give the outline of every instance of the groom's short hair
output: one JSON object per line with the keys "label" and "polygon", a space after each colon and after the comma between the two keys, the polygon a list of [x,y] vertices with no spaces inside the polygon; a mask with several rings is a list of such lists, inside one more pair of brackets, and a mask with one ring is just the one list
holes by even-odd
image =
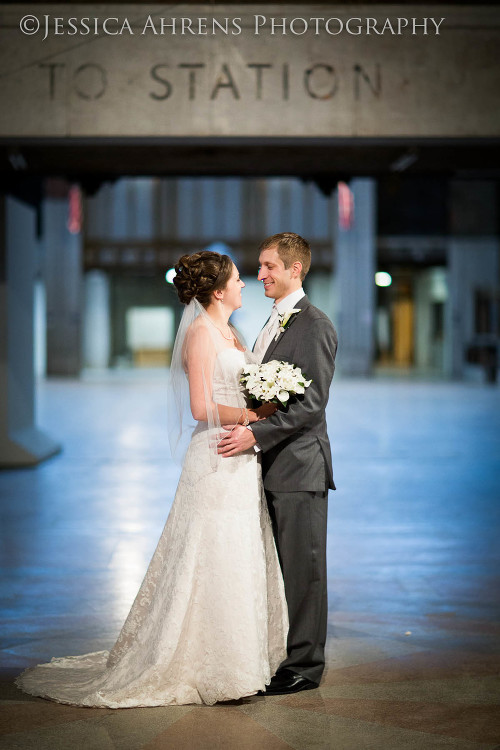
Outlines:
{"label": "groom's short hair", "polygon": [[297,234],[289,232],[283,232],[271,236],[265,239],[261,244],[259,248],[259,253],[275,245],[279,256],[284,264],[285,268],[289,268],[296,260],[302,264],[301,279],[303,281],[310,268],[311,262],[311,252],[309,244],[304,238]]}

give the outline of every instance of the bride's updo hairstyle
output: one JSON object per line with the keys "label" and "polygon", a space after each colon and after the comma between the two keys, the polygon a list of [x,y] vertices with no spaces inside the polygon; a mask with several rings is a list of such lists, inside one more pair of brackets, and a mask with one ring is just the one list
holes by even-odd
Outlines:
{"label": "bride's updo hairstyle", "polygon": [[173,279],[180,301],[185,304],[189,304],[195,297],[205,308],[209,305],[213,292],[217,290],[223,290],[230,279],[233,271],[233,263],[229,256],[210,251],[203,251],[188,255],[183,255],[175,265],[176,275]]}

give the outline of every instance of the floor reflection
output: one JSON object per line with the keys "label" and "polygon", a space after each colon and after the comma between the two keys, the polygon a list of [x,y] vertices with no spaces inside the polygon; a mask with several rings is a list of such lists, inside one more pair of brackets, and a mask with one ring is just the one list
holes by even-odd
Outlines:
{"label": "floor reflection", "polygon": [[499,563],[498,520],[500,433],[500,401],[496,389],[458,384],[335,380],[328,413],[338,491],[331,494],[328,531],[329,605],[328,669],[321,690],[288,698],[254,699],[237,706],[108,712],[67,708],[24,696],[12,686],[12,677],[23,667],[60,655],[111,648],[139,587],[170,509],[180,470],[169,458],[164,380],[151,378],[146,382],[93,380],[48,382],[40,388],[40,424],[63,444],[64,452],[33,470],[0,472],[2,597],[0,651],[2,660],[0,712],[13,748],[76,748],[209,747],[235,748],[246,737],[244,748],[316,748],[396,750],[403,748],[487,748],[500,741],[500,733],[495,728],[500,658],[497,596]]}

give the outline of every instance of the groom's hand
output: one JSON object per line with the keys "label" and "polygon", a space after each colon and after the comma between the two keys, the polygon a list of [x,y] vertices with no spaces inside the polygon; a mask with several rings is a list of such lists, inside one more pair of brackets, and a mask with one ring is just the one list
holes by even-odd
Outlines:
{"label": "groom's hand", "polygon": [[218,445],[218,453],[224,457],[228,457],[236,455],[249,449],[257,443],[252,431],[240,425],[234,427],[227,425],[223,425],[224,429],[231,431],[221,439]]}

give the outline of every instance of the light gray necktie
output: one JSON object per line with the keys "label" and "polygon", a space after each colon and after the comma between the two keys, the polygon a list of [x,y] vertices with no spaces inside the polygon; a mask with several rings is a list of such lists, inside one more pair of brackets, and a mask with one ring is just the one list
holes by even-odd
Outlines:
{"label": "light gray necktie", "polygon": [[261,331],[257,339],[254,349],[254,353],[258,356],[260,361],[261,361],[265,353],[276,333],[278,328],[278,310],[276,304],[273,305],[272,311],[269,319]]}

